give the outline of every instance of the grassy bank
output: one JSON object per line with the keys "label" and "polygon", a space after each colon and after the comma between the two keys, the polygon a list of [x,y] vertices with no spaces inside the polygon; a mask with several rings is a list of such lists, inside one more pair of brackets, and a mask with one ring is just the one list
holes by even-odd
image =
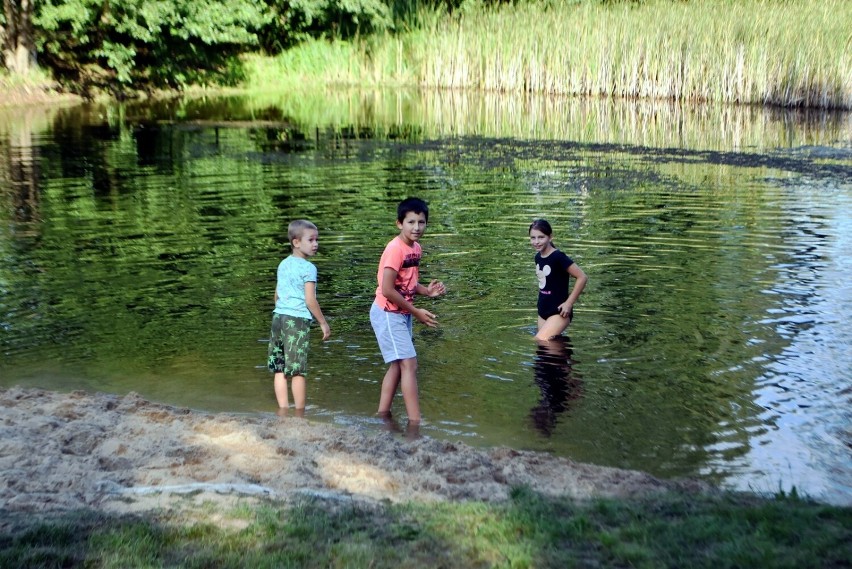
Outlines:
{"label": "grassy bank", "polygon": [[698,2],[649,1],[645,2],[522,2],[491,7],[473,2],[453,14],[421,10],[416,28],[396,35],[389,34],[353,42],[309,42],[276,58],[248,57],[248,86],[253,89],[275,89],[324,84],[418,86],[443,89],[478,89],[497,92],[649,98],[823,108],[852,109],[852,3],[845,0],[808,1],[709,0]]}
{"label": "grassy bank", "polygon": [[78,97],[67,93],[62,93],[57,90],[57,85],[43,72],[37,72],[29,76],[11,75],[4,71],[0,71],[0,108],[71,102],[82,100]]}
{"label": "grassy bank", "polygon": [[112,517],[94,512],[81,512],[40,520],[31,517],[5,515],[7,531],[0,535],[0,566],[5,567],[459,567],[744,567],[847,567],[852,554],[852,509],[819,505],[787,495],[768,500],[732,494],[716,496],[661,495],[634,502],[600,501],[581,504],[562,499],[547,499],[527,490],[517,490],[507,504],[459,503],[390,505],[346,503],[305,498],[289,506],[273,502],[241,506],[227,511],[213,506],[141,516]]}

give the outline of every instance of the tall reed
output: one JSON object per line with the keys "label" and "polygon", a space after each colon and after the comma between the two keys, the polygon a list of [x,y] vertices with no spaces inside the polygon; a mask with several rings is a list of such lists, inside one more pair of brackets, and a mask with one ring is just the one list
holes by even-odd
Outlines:
{"label": "tall reed", "polygon": [[[416,85],[433,88],[681,100],[852,109],[852,3],[847,0],[728,0],[623,2],[532,0],[515,4],[477,5],[451,13],[421,11],[420,27],[404,33],[364,39],[355,44],[307,45],[279,58],[282,72],[321,81],[368,85]],[[333,51],[332,62],[316,56],[307,62],[301,53],[326,49]],[[254,79],[253,83],[268,83],[268,79]]]}

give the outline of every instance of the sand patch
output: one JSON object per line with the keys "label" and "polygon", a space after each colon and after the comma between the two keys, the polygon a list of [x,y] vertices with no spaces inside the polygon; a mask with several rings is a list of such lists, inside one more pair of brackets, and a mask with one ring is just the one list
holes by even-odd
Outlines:
{"label": "sand patch", "polygon": [[431,501],[454,500],[504,501],[514,486],[526,485],[542,493],[584,499],[594,497],[627,497],[674,489],[709,490],[698,482],[661,480],[644,473],[582,464],[541,453],[516,451],[508,448],[476,449],[464,444],[423,438],[408,441],[391,433],[372,433],[292,417],[210,414],[149,402],[132,393],[125,396],[76,392],[65,394],[35,389],[12,388],[0,391],[0,511],[46,511],[93,507],[119,512],[161,507],[173,501],[228,496],[284,498],[306,494],[350,500]]}

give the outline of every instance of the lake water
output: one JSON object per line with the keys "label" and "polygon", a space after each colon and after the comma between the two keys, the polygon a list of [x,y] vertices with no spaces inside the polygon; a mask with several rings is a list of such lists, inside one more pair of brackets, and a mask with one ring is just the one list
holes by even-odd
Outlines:
{"label": "lake water", "polygon": [[[663,477],[697,476],[737,489],[796,491],[835,503],[852,505],[852,286],[852,117],[822,114],[625,102],[506,98],[396,92],[303,94],[173,100],[167,102],[0,111],[0,384],[140,394],[149,399],[213,412],[274,413],[276,405],[265,360],[276,265],[288,253],[286,227],[292,218],[311,218],[320,228],[318,297],[334,334],[325,344],[314,330],[308,386],[308,417],[362,430],[386,428],[374,415],[384,368],[368,320],[378,257],[395,233],[394,204],[412,194],[428,200],[431,210],[421,269],[423,279],[440,278],[449,288],[446,297],[418,301],[439,316],[439,330],[415,326],[425,436],[549,452],[585,462],[644,470]],[[551,220],[556,241],[591,277],[562,348],[544,354],[533,341],[537,289],[526,228],[536,216]],[[404,417],[401,399],[393,409]]]}

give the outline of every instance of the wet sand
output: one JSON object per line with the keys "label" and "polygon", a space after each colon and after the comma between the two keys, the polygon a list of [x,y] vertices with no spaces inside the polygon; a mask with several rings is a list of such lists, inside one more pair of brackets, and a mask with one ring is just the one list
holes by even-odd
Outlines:
{"label": "wet sand", "polygon": [[499,501],[507,498],[513,487],[525,485],[545,494],[582,499],[597,497],[635,497],[668,490],[705,491],[712,489],[697,481],[665,481],[640,472],[583,464],[545,454],[501,448],[479,449],[457,442],[440,441],[424,437],[408,438],[393,432],[368,432],[292,417],[204,413],[147,401],[134,393],[123,396],[79,392],[62,393],[18,387],[0,390],[0,512],[42,512],[92,508],[120,513],[168,507],[190,496],[195,500],[271,498],[281,500],[308,495],[343,501],[432,501],[465,500]]}

